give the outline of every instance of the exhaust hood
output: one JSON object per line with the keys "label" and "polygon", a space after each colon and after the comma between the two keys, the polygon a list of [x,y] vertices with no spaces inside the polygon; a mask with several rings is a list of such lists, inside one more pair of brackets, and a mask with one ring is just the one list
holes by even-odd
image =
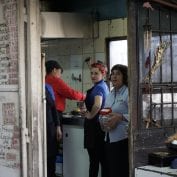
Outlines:
{"label": "exhaust hood", "polygon": [[74,13],[56,12],[41,12],[41,37],[44,38],[92,38],[92,25],[93,25],[91,16],[83,14],[78,13]]}

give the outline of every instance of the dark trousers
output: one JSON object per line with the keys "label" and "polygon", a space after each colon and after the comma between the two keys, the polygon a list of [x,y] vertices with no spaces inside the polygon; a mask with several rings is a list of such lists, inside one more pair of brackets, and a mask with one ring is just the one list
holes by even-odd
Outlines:
{"label": "dark trousers", "polygon": [[109,175],[106,177],[128,177],[129,175],[129,170],[128,153],[128,139],[125,139],[120,141],[111,143],[106,143],[105,149],[107,162],[108,172]]}
{"label": "dark trousers", "polygon": [[54,156],[52,157],[47,157],[47,177],[56,177],[55,172],[56,166],[55,165],[56,157]]}
{"label": "dark trousers", "polygon": [[98,177],[99,168],[99,164],[101,164],[101,176],[104,177],[108,177],[107,175],[107,171],[105,159],[104,147],[98,148],[100,147],[97,147],[93,148],[87,148],[87,152],[88,150],[90,164],[89,169],[89,177]]}
{"label": "dark trousers", "polygon": [[56,128],[54,124],[52,122],[51,124],[47,124],[47,177],[55,177],[55,164],[57,152],[58,151],[57,146],[56,132]]}

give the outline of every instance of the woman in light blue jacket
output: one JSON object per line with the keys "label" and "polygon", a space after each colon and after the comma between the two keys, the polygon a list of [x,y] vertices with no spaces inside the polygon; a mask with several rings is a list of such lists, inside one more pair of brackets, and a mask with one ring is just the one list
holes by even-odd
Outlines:
{"label": "woman in light blue jacket", "polygon": [[113,88],[109,94],[106,98],[105,108],[107,107],[112,109],[112,112],[108,114],[108,120],[104,125],[107,130],[106,135],[105,142],[106,140],[106,154],[108,165],[109,173],[109,177],[128,177],[129,173],[128,171],[129,167],[128,162],[128,131],[127,133],[129,120],[128,109],[128,75],[127,70],[128,72],[127,66],[121,65],[117,64],[119,65],[114,65],[111,70],[110,80],[112,84]]}

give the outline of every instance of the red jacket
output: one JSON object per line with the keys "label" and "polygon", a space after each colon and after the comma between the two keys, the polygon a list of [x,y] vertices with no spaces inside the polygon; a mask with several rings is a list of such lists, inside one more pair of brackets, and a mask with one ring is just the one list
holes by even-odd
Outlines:
{"label": "red jacket", "polygon": [[73,89],[65,83],[62,79],[51,75],[47,75],[45,79],[46,83],[50,84],[53,88],[55,95],[55,102],[57,110],[63,112],[65,109],[65,105],[66,99],[68,99],[82,101],[85,99],[85,95],[82,93]]}

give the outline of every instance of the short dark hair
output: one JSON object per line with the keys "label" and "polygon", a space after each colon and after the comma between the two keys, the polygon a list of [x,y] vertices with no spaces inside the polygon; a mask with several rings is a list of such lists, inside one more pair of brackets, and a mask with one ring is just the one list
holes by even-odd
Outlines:
{"label": "short dark hair", "polygon": [[117,64],[113,66],[111,70],[111,74],[113,70],[117,70],[121,72],[123,76],[123,82],[127,87],[128,85],[128,67],[125,65],[119,64]]}
{"label": "short dark hair", "polygon": [[61,74],[63,72],[63,68],[61,66],[57,61],[53,60],[48,60],[50,61],[46,61],[45,65],[46,69],[46,73],[49,74],[51,73],[54,68],[59,69],[61,69]]}

